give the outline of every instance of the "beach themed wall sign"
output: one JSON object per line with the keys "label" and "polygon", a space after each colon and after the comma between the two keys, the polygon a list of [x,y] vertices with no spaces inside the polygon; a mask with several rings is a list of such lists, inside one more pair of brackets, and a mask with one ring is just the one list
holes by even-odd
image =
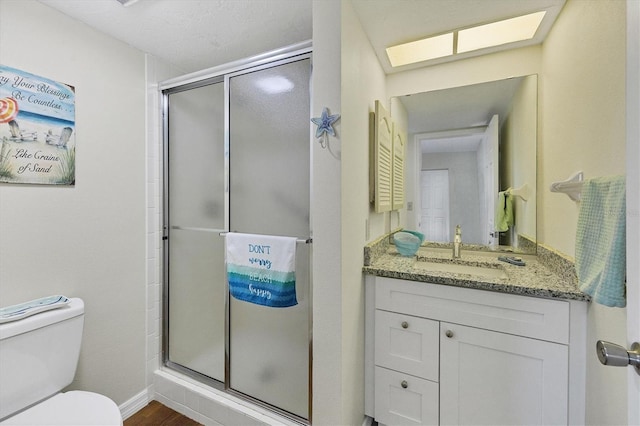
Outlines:
{"label": "beach themed wall sign", "polygon": [[0,183],[44,184],[51,185],[75,185],[75,90],[72,86],[0,64]]}

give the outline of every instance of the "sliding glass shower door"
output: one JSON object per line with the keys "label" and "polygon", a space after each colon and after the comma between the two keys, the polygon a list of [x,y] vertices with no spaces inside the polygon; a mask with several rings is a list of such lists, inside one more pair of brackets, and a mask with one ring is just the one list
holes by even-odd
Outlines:
{"label": "sliding glass shower door", "polygon": [[165,333],[169,362],[178,367],[197,372],[219,381],[224,381],[225,361],[225,296],[224,241],[219,232],[225,231],[224,83],[220,81],[169,93],[166,125],[165,200],[165,268],[166,294],[165,308],[169,326]]}
{"label": "sliding glass shower door", "polygon": [[[165,219],[165,321],[164,352],[167,365],[236,395],[298,419],[310,419],[311,270],[310,217],[310,85],[311,61],[308,53],[270,63],[263,61],[258,65],[165,90]],[[298,304],[287,308],[267,307],[237,300],[229,295],[226,280],[224,239],[227,232],[297,237],[296,262],[296,293]]]}
{"label": "sliding glass shower door", "polygon": [[310,245],[302,242],[310,237],[310,149],[309,145],[310,111],[309,81],[310,75],[310,59],[298,61],[230,77],[230,144],[230,229],[237,232],[283,236],[294,236],[300,239],[296,252],[296,289],[298,305],[287,308],[271,308],[230,299],[230,388],[303,417],[308,418],[310,321],[309,273]]}

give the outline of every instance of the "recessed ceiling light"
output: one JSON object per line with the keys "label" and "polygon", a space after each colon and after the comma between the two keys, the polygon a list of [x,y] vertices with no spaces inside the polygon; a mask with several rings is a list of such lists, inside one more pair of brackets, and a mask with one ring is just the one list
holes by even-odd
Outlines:
{"label": "recessed ceiling light", "polygon": [[388,47],[386,50],[391,66],[396,67],[458,54],[520,41],[532,39],[535,35],[547,11],[541,11],[526,15],[464,29],[399,45]]}
{"label": "recessed ceiling light", "polygon": [[458,37],[457,52],[462,53],[489,47],[497,46],[508,43],[526,40],[533,38],[546,12],[542,11],[530,14],[458,31]]}
{"label": "recessed ceiling light", "polygon": [[442,57],[453,54],[453,32],[445,34],[407,43],[390,47],[386,49],[387,55],[392,66],[395,67]]}

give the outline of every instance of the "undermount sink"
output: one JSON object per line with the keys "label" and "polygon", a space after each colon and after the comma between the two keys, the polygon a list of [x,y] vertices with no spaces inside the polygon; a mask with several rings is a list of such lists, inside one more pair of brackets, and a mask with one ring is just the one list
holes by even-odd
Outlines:
{"label": "undermount sink", "polygon": [[475,276],[490,278],[508,278],[508,277],[505,271],[500,265],[488,264],[487,265],[467,264],[456,262],[451,262],[420,260],[415,263],[414,267],[423,271],[436,272],[442,272],[460,274],[465,274]]}
{"label": "undermount sink", "polygon": [[[512,255],[513,253],[508,252],[504,252],[489,250],[474,250],[468,249],[463,246],[461,251],[463,260],[465,256],[489,258],[497,259],[498,256],[503,255]],[[437,256],[444,255],[451,255],[452,251],[452,247],[433,247],[423,246],[421,249],[428,258],[430,254]]]}

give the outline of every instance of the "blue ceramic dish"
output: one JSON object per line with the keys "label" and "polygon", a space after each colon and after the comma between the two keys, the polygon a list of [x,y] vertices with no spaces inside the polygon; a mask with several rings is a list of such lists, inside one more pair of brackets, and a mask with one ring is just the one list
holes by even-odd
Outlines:
{"label": "blue ceramic dish", "polygon": [[394,241],[397,251],[403,256],[412,256],[416,253],[420,246],[422,241],[420,237],[411,232],[400,231],[394,234]]}

